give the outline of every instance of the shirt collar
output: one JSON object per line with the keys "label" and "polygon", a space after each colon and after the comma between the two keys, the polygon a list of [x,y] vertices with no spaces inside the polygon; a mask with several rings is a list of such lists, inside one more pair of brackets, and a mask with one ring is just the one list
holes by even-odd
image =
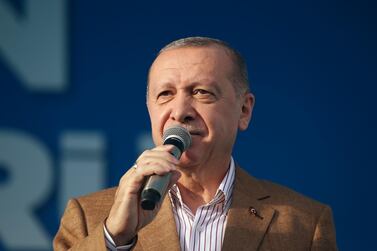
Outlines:
{"label": "shirt collar", "polygon": [[225,176],[220,184],[215,196],[221,191],[225,196],[225,202],[227,202],[231,196],[232,195],[233,185],[235,177],[235,164],[233,158],[231,157],[230,165],[227,172]]}

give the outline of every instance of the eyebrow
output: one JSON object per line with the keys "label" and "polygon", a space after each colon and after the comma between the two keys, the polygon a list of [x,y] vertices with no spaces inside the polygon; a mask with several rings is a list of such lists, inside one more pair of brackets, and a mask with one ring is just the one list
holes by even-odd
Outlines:
{"label": "eyebrow", "polygon": [[153,88],[151,88],[151,90],[156,91],[158,91],[162,89],[174,87],[174,85],[170,82],[161,82],[163,83],[159,84]]}
{"label": "eyebrow", "polygon": [[[190,89],[194,88],[198,86],[204,86],[202,87],[209,86],[210,88],[214,88],[216,93],[222,96],[223,92],[219,86],[218,82],[213,80],[208,81],[204,79],[199,81],[194,81],[189,84],[189,85],[184,87],[184,89]],[[176,85],[170,82],[163,82],[160,84],[151,89],[154,92],[158,92],[162,89],[169,88],[177,88]]]}

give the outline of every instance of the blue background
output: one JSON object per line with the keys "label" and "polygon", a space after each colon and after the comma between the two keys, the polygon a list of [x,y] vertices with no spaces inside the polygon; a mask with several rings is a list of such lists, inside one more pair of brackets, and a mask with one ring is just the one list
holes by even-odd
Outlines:
{"label": "blue background", "polygon": [[[283,184],[332,207],[337,231],[337,241],[340,250],[373,250],[377,223],[376,176],[376,121],[377,48],[376,5],[375,1],[336,1],[332,0],[308,1],[218,1],[214,2],[184,1],[169,2],[93,1],[68,1],[68,23],[69,85],[67,91],[58,95],[28,92],[23,88],[14,74],[0,57],[0,127],[20,129],[34,135],[45,143],[55,158],[59,159],[58,134],[65,129],[93,129],[103,131],[109,145],[106,155],[108,165],[107,176],[107,186],[114,186],[137,156],[133,143],[136,132],[150,130],[149,120],[145,104],[145,87],[147,70],[158,50],[170,41],[183,37],[197,35],[219,38],[228,42],[243,54],[248,64],[252,90],[256,97],[256,104],[251,125],[247,131],[239,134],[234,153],[235,159],[254,176]],[[52,239],[58,228],[59,220],[56,198],[59,187],[59,167],[55,166],[54,188],[48,201],[35,212]],[[12,6],[22,12],[24,1],[15,1]],[[2,244],[0,236],[0,250],[6,250]],[[1,177],[0,182],[5,182],[7,177]],[[0,167],[4,176],[6,167]]]}

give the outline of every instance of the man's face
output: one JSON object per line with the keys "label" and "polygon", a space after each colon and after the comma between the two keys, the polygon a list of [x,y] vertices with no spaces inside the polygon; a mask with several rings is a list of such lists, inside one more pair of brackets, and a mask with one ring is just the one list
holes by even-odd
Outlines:
{"label": "man's face", "polygon": [[192,137],[192,145],[182,156],[180,160],[180,166],[185,167],[203,165],[229,157],[231,153],[238,129],[243,130],[247,128],[250,119],[254,100],[251,94],[237,96],[231,81],[233,63],[230,57],[223,48],[215,46],[209,47],[193,47],[170,49],[159,55],[151,67],[149,78],[148,109],[151,121],[153,140],[156,145],[161,145],[164,130],[174,125],[180,125],[188,129]]}

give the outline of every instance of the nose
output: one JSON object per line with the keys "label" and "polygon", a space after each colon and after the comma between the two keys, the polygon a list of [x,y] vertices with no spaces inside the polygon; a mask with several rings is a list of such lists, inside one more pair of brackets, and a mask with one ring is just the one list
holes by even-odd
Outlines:
{"label": "nose", "polygon": [[194,120],[196,116],[196,112],[193,106],[192,101],[189,97],[185,97],[184,95],[180,95],[175,97],[175,102],[172,102],[172,108],[170,116],[171,119],[178,122],[183,123],[187,123]]}

